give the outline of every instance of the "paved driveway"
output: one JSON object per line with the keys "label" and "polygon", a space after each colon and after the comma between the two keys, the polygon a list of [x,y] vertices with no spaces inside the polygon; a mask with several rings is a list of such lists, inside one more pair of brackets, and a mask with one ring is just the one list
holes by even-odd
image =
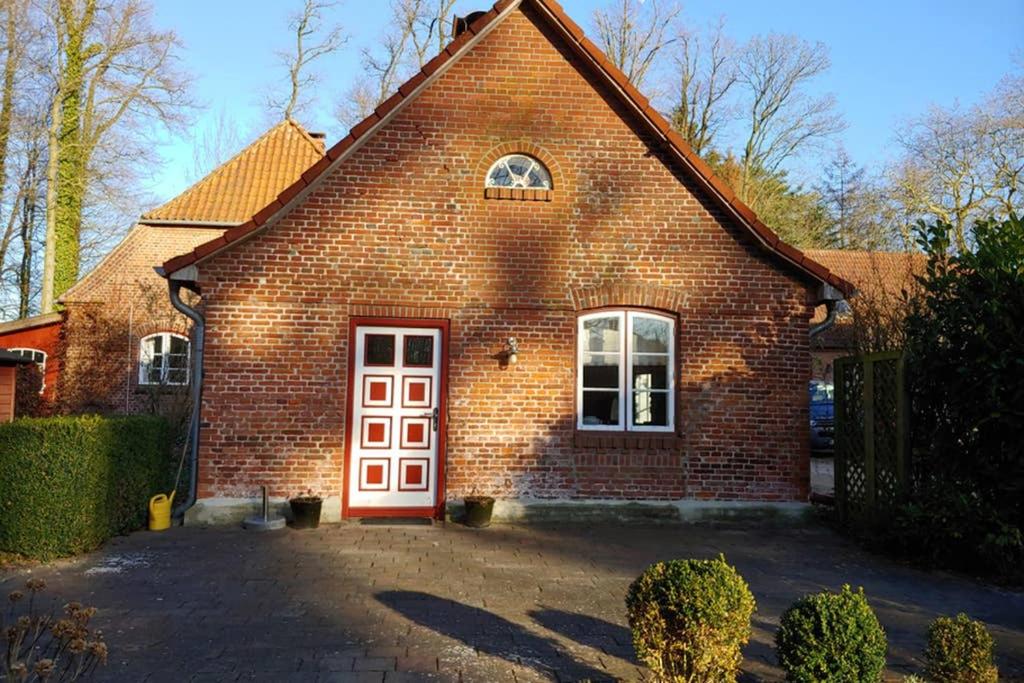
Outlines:
{"label": "paved driveway", "polygon": [[[771,640],[780,612],[802,593],[849,584],[864,586],[890,637],[889,661],[895,673],[918,668],[926,625],[936,614],[964,611],[987,622],[995,635],[1004,676],[1024,678],[1024,596],[940,574],[920,572],[868,555],[824,528],[690,525],[651,527],[585,525],[558,528],[500,526],[478,531],[457,527],[362,526],[354,523],[306,531],[287,530],[266,535],[234,529],[176,529],[160,534],[143,532],[117,539],[96,553],[30,571],[46,579],[60,600],[79,599],[100,609],[96,624],[106,633],[112,656],[100,679],[122,681],[356,681],[447,680],[482,681],[639,679],[644,673],[634,662],[622,602],[628,584],[648,563],[662,558],[726,556],[750,583],[758,602],[754,639],[745,652],[744,680],[778,680]],[[0,591],[23,581],[29,570],[0,573]]]}

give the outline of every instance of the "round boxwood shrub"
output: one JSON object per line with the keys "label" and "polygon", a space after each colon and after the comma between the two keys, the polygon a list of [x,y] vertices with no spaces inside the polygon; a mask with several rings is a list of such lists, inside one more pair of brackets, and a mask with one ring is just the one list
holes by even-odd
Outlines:
{"label": "round boxwood shrub", "polygon": [[878,681],[884,668],[887,645],[885,633],[868,603],[862,589],[854,592],[845,584],[839,593],[825,592],[805,596],[792,605],[782,616],[776,639],[779,662],[787,675],[787,680],[802,683],[829,681],[849,683],[874,683]]}
{"label": "round boxwood shrub", "polygon": [[742,577],[721,557],[711,560],[677,560],[652,564],[630,586],[626,602],[637,657],[662,680],[679,681],[734,681],[741,659],[741,648],[749,641],[751,616],[755,608],[754,598]]}
{"label": "round boxwood shrub", "polygon": [[926,655],[928,674],[937,683],[995,683],[998,679],[998,671],[993,660],[993,639],[983,623],[971,620],[966,614],[961,613],[954,618],[942,616],[933,621],[929,628]]}

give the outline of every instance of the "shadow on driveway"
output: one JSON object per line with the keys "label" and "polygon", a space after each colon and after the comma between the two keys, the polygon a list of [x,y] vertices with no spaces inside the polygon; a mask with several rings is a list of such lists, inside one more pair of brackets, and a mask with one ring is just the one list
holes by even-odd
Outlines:
{"label": "shadow on driveway", "polygon": [[379,602],[414,622],[441,634],[460,641],[482,653],[502,658],[510,662],[530,667],[545,675],[556,674],[559,680],[613,681],[607,673],[577,661],[554,641],[535,634],[515,623],[485,610],[418,591],[395,590],[376,593],[375,597]]}

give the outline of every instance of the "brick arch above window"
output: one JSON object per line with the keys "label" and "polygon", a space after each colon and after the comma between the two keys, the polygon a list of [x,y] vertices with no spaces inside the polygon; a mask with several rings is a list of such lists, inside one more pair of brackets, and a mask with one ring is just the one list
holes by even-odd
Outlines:
{"label": "brick arch above window", "polygon": [[593,286],[573,288],[571,292],[574,310],[579,311],[607,307],[635,307],[672,312],[676,312],[684,309],[686,296],[682,291],[638,282],[607,281]]}
{"label": "brick arch above window", "polygon": [[[506,199],[544,201],[552,201],[554,192],[564,187],[564,178],[557,160],[543,148],[531,142],[521,140],[505,142],[494,147],[481,157],[472,178],[484,192],[484,197],[488,199]],[[485,187],[488,172],[497,161],[503,157],[517,154],[533,157],[543,164],[551,178],[551,190],[504,188],[489,188]]]}

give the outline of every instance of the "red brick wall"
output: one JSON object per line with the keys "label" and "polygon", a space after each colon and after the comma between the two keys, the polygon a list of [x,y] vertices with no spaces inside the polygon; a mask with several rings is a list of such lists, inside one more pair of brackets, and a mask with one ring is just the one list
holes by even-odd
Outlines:
{"label": "red brick wall", "polygon": [[170,305],[166,281],[154,272],[153,267],[169,257],[186,251],[221,234],[221,229],[192,228],[137,225],[110,254],[64,296],[66,319],[61,335],[60,355],[64,360],[64,371],[60,379],[59,399],[62,410],[70,412],[131,413],[148,412],[163,406],[174,413],[188,398],[187,389],[180,387],[148,388],[138,384],[139,345],[144,336],[163,331],[189,335],[190,322]]}
{"label": "red brick wall", "polygon": [[[200,477],[200,497],[255,495],[259,484],[270,484],[272,495],[289,495],[308,488],[334,496],[342,490],[348,318],[357,315],[399,315],[451,319],[447,487],[449,499],[473,491],[501,496],[559,498],[805,500],[808,486],[807,382],[809,371],[807,284],[775,265],[642,135],[614,99],[595,90],[568,52],[555,47],[536,18],[527,10],[515,12],[339,168],[297,209],[265,233],[200,265],[209,330]],[[597,305],[653,306],[679,315],[679,439],[594,445],[574,439],[576,314]],[[554,178],[553,202],[484,200],[483,175],[502,144],[508,150],[532,149],[549,164]],[[520,362],[506,368],[495,358],[509,335],[520,339]]]}

